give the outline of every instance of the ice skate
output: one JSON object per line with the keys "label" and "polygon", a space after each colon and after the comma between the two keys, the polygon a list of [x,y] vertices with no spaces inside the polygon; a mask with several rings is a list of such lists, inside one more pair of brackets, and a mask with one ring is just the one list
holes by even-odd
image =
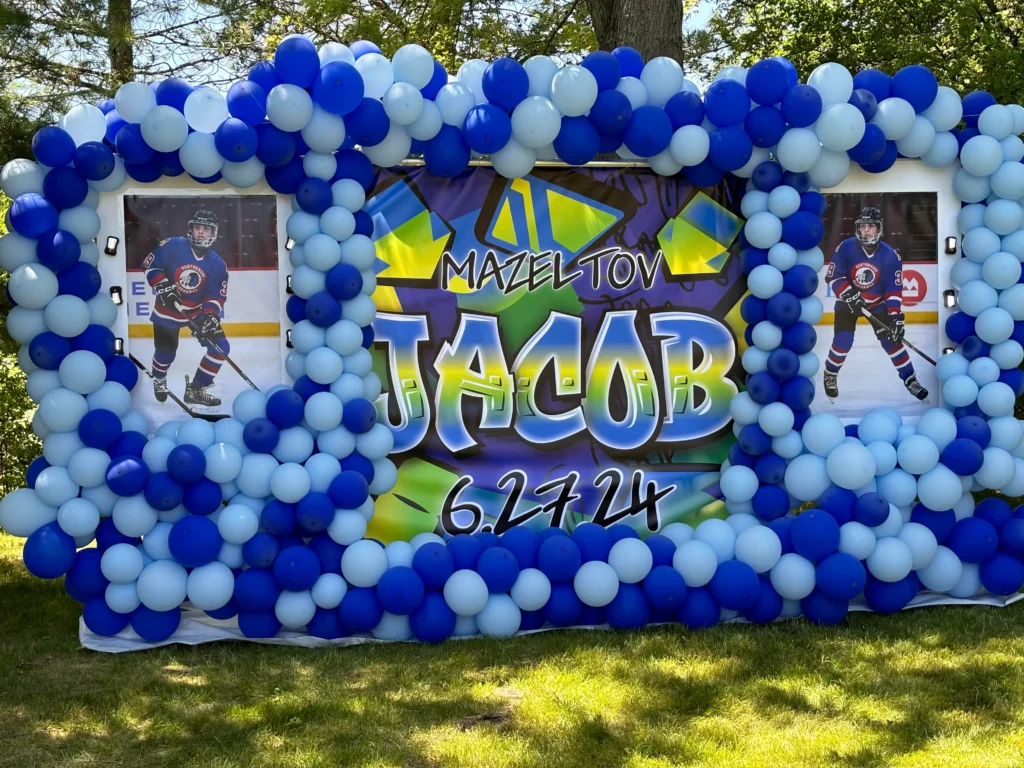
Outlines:
{"label": "ice skate", "polygon": [[153,376],[153,390],[155,399],[160,403],[164,403],[168,398],[168,389],[166,377],[159,377]]}
{"label": "ice skate", "polygon": [[184,402],[191,405],[196,405],[208,407],[215,407],[220,406],[222,401],[208,391],[210,385],[203,387],[190,383],[188,376],[186,376],[186,386],[184,398]]}
{"label": "ice skate", "polygon": [[920,401],[927,401],[929,393],[927,389],[917,381],[916,376],[912,375],[904,381],[904,385],[909,392]]}
{"label": "ice skate", "polygon": [[823,382],[825,394],[831,403],[834,403],[839,394],[838,385],[838,374],[825,371],[823,375]]}

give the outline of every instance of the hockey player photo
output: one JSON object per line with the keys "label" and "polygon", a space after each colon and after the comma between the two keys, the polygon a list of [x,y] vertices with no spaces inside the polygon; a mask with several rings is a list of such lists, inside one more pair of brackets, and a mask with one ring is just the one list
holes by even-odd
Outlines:
{"label": "hockey player photo", "polygon": [[156,423],[188,416],[212,417],[229,413],[233,396],[250,387],[262,389],[281,382],[275,198],[267,196],[179,197],[125,196],[125,236],[128,265],[129,275],[129,354],[149,380],[149,389],[140,382],[133,395]]}
{"label": "hockey player photo", "polygon": [[[879,194],[875,195],[828,195],[827,231],[822,300],[829,315],[822,318],[816,350],[821,358],[820,383],[826,402],[816,399],[817,410],[830,411],[852,419],[879,405],[889,405],[910,416],[929,407],[930,390],[936,390],[934,367],[938,347],[937,306],[933,312],[921,311],[928,284],[926,264],[935,261],[937,253],[934,195]],[[907,211],[913,198],[925,198],[923,210]],[[914,263],[905,263],[904,252],[913,251]],[[927,200],[933,200],[929,215]]]}

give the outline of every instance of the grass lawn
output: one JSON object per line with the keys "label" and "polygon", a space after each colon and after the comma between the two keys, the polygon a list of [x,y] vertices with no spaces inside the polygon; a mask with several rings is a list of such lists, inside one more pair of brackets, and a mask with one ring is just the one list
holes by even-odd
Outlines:
{"label": "grass lawn", "polygon": [[235,643],[112,656],[78,649],[78,607],[56,582],[42,582],[28,575],[21,564],[19,541],[0,533],[0,766],[31,766],[518,766],[653,767],[684,765],[787,766],[1019,766],[1024,757],[1024,608],[926,608],[895,617],[856,614],[838,629],[818,629],[800,620],[767,627],[729,626],[696,633],[668,626],[639,632],[561,631],[503,641],[460,641],[437,647],[403,644],[312,651]]}

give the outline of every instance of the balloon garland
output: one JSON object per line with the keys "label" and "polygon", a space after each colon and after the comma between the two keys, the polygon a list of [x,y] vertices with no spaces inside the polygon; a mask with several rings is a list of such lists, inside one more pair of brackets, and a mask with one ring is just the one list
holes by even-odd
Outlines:
{"label": "balloon garland", "polygon": [[[225,95],[175,78],[152,84],[128,83],[99,105],[80,104],[32,139],[35,160],[17,159],[3,167],[0,185],[13,202],[0,248],[0,266],[10,273],[8,331],[18,343],[44,453],[28,468],[27,485],[0,501],[0,527],[25,539],[24,564],[38,578],[62,578],[90,630],[102,636],[132,631],[149,643],[173,636],[185,601],[216,619],[236,617],[245,637],[270,637],[285,628],[328,639],[354,635],[439,642],[453,635],[508,636],[527,629],[606,623],[621,629],[674,620],[696,629],[738,616],[760,624],[800,614],[822,625],[841,622],[853,600],[880,612],[898,611],[923,589],[960,598],[1014,594],[1024,583],[1024,512],[995,497],[974,504],[973,490],[1024,495],[1024,430],[1012,411],[1024,388],[1024,291],[1023,287],[1024,107],[998,105],[986,91],[960,96],[918,65],[889,74],[824,63],[801,84],[793,64],[780,57],[722,70],[703,95],[671,58],[644,60],[631,48],[592,52],[578,65],[560,66],[549,57],[467,61],[454,78],[420,45],[404,45],[389,61],[372,42],[314,44],[292,35]],[[475,156],[487,155],[500,175],[519,178],[548,158],[579,165],[609,151],[704,187],[730,173],[746,180],[742,260],[750,291],[741,306],[749,348],[742,357],[748,386],[731,404],[737,438],[719,479],[729,516],[691,527],[675,523],[643,541],[625,525],[465,534],[444,541],[433,533],[386,545],[364,538],[375,497],[395,485],[391,432],[374,415],[381,384],[370,368],[374,288],[372,224],[363,207],[377,168],[420,154],[433,175],[456,177]],[[198,182],[247,188],[262,180],[295,202],[287,224],[294,295],[286,303],[295,346],[285,364],[294,385],[238,395],[229,420],[170,422],[148,437],[149,425],[129,401],[138,371],[114,349],[115,305],[100,289],[98,193],[186,173]],[[811,414],[814,329],[824,310],[815,293],[825,201],[819,190],[842,182],[852,164],[882,174],[902,155],[936,167],[955,165],[963,251],[951,274],[960,305],[944,329],[959,348],[938,362],[945,408],[932,408],[912,427],[891,409],[874,409],[853,427],[828,414]]]}

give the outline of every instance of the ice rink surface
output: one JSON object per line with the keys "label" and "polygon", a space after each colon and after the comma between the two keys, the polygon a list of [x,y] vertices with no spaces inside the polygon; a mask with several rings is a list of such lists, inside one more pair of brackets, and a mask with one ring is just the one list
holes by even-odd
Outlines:
{"label": "ice rink surface", "polygon": [[[230,339],[231,348],[230,357],[262,391],[284,381],[283,363],[280,354],[280,339],[274,337],[238,337]],[[143,412],[154,428],[165,422],[187,417],[183,410],[169,398],[162,404],[157,402],[153,393],[152,380],[140,371],[140,381],[132,392],[132,406]],[[169,370],[167,378],[169,389],[184,400],[185,376],[193,379],[198,365],[205,351],[195,339],[184,337],[180,339],[176,357]],[[251,388],[228,363],[224,363],[209,392],[222,400],[222,405],[214,409],[191,406],[198,415],[230,415],[232,403],[237,394]],[[154,343],[152,338],[130,338],[128,349],[147,369],[151,369]]]}
{"label": "ice rink surface", "polygon": [[[832,324],[816,326],[817,340],[814,351],[820,362],[819,371],[814,375],[815,397],[810,408],[814,412],[833,413],[846,423],[855,423],[868,411],[875,407],[886,406],[894,408],[904,418],[910,417],[911,423],[928,409],[940,405],[939,388],[935,367],[912,350],[908,350],[918,380],[929,392],[928,401],[919,401],[908,392],[872,330],[865,322],[858,322],[856,329],[854,343],[839,374],[838,380],[839,396],[832,404],[825,395],[823,385],[824,364],[833,338]],[[938,326],[928,324],[907,324],[906,339],[934,359],[939,359]]]}

